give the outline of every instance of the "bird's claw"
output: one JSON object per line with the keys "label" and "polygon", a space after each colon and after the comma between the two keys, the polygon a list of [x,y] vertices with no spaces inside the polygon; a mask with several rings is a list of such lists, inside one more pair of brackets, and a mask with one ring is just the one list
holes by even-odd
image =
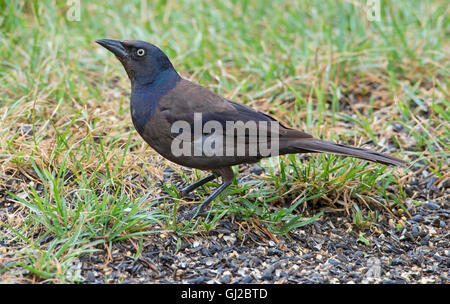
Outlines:
{"label": "bird's claw", "polygon": [[189,221],[196,217],[197,216],[199,212],[198,207],[195,207],[194,209],[183,213],[177,214],[177,221],[181,221],[185,220]]}
{"label": "bird's claw", "polygon": [[184,189],[183,188],[180,192],[179,190],[179,195],[182,197],[187,197],[189,194],[189,192]]}

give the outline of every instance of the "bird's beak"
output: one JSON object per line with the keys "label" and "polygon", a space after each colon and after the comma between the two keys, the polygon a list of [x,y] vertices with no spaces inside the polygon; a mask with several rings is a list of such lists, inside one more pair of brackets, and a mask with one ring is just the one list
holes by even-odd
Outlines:
{"label": "bird's beak", "polygon": [[119,59],[121,59],[125,58],[127,54],[126,50],[122,44],[122,40],[108,39],[97,39],[96,42],[110,51]]}

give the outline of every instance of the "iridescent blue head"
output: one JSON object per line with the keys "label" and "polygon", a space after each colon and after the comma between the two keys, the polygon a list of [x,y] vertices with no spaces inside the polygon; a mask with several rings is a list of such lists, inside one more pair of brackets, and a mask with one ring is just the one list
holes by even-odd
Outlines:
{"label": "iridescent blue head", "polygon": [[165,78],[172,74],[178,76],[172,64],[166,55],[155,45],[142,41],[134,40],[97,39],[96,42],[113,53],[123,65],[131,81],[132,85],[144,86],[155,82],[163,73]]}

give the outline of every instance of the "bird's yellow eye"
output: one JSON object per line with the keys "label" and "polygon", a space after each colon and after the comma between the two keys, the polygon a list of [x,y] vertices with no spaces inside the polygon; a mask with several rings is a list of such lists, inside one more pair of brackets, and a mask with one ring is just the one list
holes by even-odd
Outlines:
{"label": "bird's yellow eye", "polygon": [[143,49],[138,49],[136,53],[138,56],[143,56],[145,54],[145,50]]}

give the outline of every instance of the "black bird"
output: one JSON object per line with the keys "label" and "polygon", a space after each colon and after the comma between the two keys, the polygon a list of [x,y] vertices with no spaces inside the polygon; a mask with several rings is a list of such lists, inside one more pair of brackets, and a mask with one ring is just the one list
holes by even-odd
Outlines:
{"label": "black bird", "polygon": [[[173,162],[185,166],[205,170],[209,170],[213,173],[181,190],[184,195],[221,175],[223,183],[197,208],[182,217],[192,218],[202,211],[223,191],[230,185],[234,177],[231,166],[243,163],[253,163],[270,156],[297,153],[312,153],[323,152],[349,156],[389,165],[405,165],[404,161],[394,157],[369,150],[341,145],[316,139],[306,133],[284,126],[271,117],[242,104],[227,99],[204,87],[184,79],[179,75],[166,55],[155,45],[143,41],[131,40],[99,39],[95,41],[113,53],[122,64],[126,71],[131,82],[131,115],[134,126],[143,139],[162,156]],[[230,133],[227,126],[234,126]]]}

